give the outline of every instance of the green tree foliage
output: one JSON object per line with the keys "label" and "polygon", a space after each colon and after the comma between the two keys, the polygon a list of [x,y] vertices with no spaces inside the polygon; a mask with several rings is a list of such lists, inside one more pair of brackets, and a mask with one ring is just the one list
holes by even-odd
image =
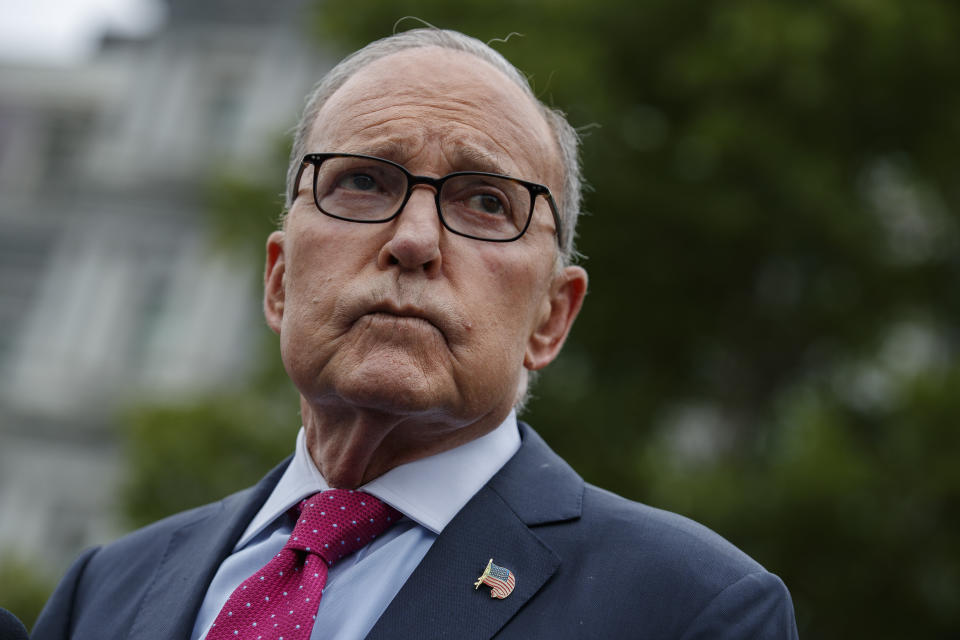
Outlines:
{"label": "green tree foliage", "polygon": [[[794,594],[802,638],[949,638],[960,632],[960,470],[958,330],[960,266],[956,150],[960,144],[960,6],[948,0],[639,0],[513,0],[492,6],[488,1],[398,0],[380,5],[317,3],[312,23],[322,45],[345,52],[391,32],[398,18],[410,15],[490,41],[530,76],[536,93],[582,128],[588,193],[580,243],[591,278],[590,295],[565,352],[543,375],[527,417],[587,479],[639,500],[690,515],[718,530],[782,576]],[[194,481],[227,492],[213,469]],[[199,421],[231,425],[229,406],[220,415]],[[264,214],[236,203],[230,216]],[[158,421],[137,433],[155,436],[163,427]],[[257,398],[264,377],[243,394]],[[408,18],[397,29],[419,26]]]}
{"label": "green tree foliage", "polygon": [[44,576],[38,575],[37,567],[40,563],[26,560],[21,554],[8,551],[0,555],[0,606],[10,611],[20,619],[29,630],[32,626],[53,589],[55,584]]}
{"label": "green tree foliage", "polygon": [[252,389],[243,393],[224,395],[190,404],[165,407],[141,407],[131,413],[124,422],[127,446],[128,481],[123,490],[125,516],[132,526],[141,526],[180,510],[214,501],[257,482],[266,471],[290,454],[299,423],[295,415],[296,399],[292,393],[286,394],[287,405],[277,405],[256,395]]}

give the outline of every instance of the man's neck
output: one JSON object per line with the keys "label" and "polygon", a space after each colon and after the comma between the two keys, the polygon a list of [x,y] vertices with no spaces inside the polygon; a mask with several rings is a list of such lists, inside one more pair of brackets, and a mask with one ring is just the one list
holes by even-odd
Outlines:
{"label": "man's neck", "polygon": [[335,488],[354,489],[385,473],[394,467],[452,449],[484,435],[496,428],[510,412],[510,407],[500,407],[474,420],[458,420],[439,412],[429,415],[399,416],[376,410],[325,404],[317,408],[301,397],[301,409],[307,444],[312,459],[330,486]]}

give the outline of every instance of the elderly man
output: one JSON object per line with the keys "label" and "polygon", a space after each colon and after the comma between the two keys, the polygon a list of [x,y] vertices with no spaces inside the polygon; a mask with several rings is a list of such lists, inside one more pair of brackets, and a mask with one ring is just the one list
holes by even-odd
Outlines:
{"label": "elderly man", "polygon": [[555,359],[585,298],[586,271],[571,264],[579,194],[576,136],[562,116],[538,102],[520,73],[487,45],[458,33],[422,28],[370,44],[334,68],[312,94],[298,129],[288,180],[288,210],[281,228],[267,240],[264,307],[268,325],[279,334],[284,367],[300,392],[303,425],[292,456],[255,487],[208,506],[168,518],[100,549],[87,551],[70,570],[38,621],[33,638],[245,638],[261,640],[323,638],[789,638],[797,635],[789,596],[781,581],[714,533],[688,520],[619,498],[585,483],[513,412],[526,393],[530,374]]}

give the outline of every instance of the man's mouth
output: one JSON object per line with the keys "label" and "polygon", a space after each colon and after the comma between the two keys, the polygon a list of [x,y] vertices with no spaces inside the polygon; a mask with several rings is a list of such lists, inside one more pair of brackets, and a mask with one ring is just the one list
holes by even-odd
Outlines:
{"label": "man's mouth", "polygon": [[365,316],[381,316],[385,318],[393,318],[406,320],[410,321],[411,326],[421,325],[428,326],[443,335],[446,340],[445,333],[442,328],[442,322],[435,319],[434,315],[418,307],[407,305],[400,306],[387,302],[376,304],[366,311]]}

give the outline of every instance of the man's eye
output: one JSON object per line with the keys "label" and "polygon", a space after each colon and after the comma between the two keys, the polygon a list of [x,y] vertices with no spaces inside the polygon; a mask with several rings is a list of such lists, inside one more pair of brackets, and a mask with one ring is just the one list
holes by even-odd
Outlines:
{"label": "man's eye", "polygon": [[373,177],[367,174],[359,173],[343,175],[337,182],[337,187],[350,190],[365,191],[371,191],[377,189],[377,182]]}
{"label": "man's eye", "polygon": [[473,210],[492,215],[505,215],[508,211],[506,205],[499,197],[491,194],[475,194],[469,198],[468,203],[469,208]]}

